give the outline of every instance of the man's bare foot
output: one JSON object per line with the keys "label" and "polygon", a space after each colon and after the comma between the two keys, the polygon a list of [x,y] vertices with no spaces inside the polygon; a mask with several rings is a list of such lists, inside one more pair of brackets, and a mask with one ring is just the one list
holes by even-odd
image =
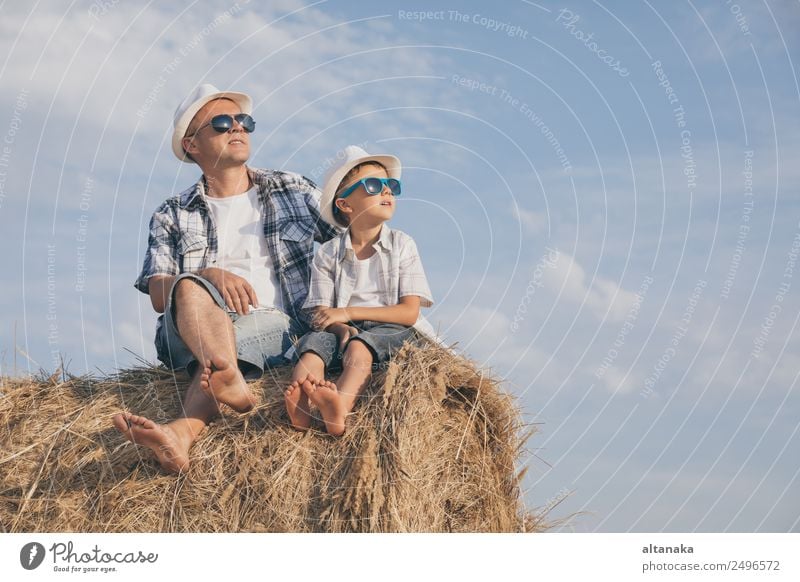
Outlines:
{"label": "man's bare foot", "polygon": [[188,447],[183,444],[172,429],[167,425],[159,425],[144,417],[134,415],[128,412],[114,415],[113,420],[114,426],[130,441],[138,445],[145,446],[153,451],[162,467],[166,470],[173,473],[185,472],[189,466]]}
{"label": "man's bare foot", "polygon": [[328,433],[334,436],[341,436],[345,431],[345,422],[347,411],[345,406],[334,383],[329,381],[323,380],[312,383],[307,380],[300,384],[311,402],[317,406],[321,414]]}
{"label": "man's bare foot", "polygon": [[219,402],[227,405],[236,411],[242,413],[250,410],[256,405],[256,400],[248,388],[239,368],[223,358],[213,358],[205,363],[201,376],[200,385],[204,392]]}
{"label": "man's bare foot", "polygon": [[307,394],[300,387],[300,380],[294,380],[284,393],[286,409],[293,427],[303,431],[309,428],[311,423],[311,417],[309,411],[309,403]]}

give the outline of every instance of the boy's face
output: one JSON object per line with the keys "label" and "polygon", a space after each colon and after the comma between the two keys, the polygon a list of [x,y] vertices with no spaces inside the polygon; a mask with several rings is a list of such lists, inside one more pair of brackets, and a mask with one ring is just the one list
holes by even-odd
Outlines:
{"label": "boy's face", "polygon": [[[392,218],[396,205],[396,200],[389,187],[385,185],[382,191],[378,194],[371,195],[366,192],[363,183],[345,198],[337,198],[335,203],[341,213],[347,217],[351,226],[355,223],[365,226],[373,226],[387,221]],[[371,177],[388,179],[386,169],[377,164],[368,164],[359,168],[354,175],[341,185],[340,191],[344,190],[351,185],[362,179]]]}

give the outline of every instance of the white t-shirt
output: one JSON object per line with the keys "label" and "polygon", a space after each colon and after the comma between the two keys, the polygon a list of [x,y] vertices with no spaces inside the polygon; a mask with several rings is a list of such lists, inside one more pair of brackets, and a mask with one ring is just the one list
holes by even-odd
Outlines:
{"label": "white t-shirt", "polygon": [[381,275],[379,257],[377,252],[370,257],[362,260],[355,257],[356,273],[352,294],[348,303],[348,307],[362,306],[363,307],[381,307],[385,306],[381,299],[381,294],[379,290],[378,282]]}
{"label": "white t-shirt", "polygon": [[259,200],[257,189],[255,186],[244,193],[223,198],[205,197],[216,225],[218,239],[218,254],[216,267],[229,271],[246,279],[254,289],[258,302],[258,309],[283,309],[279,283],[269,255],[263,229],[263,210]]}

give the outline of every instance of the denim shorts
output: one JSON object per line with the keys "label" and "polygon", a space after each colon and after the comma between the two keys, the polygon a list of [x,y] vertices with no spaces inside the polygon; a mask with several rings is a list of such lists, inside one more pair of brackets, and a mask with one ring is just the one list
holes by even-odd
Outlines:
{"label": "denim shorts", "polygon": [[[373,367],[388,361],[403,345],[407,341],[414,343],[419,343],[419,336],[414,328],[402,325],[369,321],[351,322],[359,331],[357,335],[351,338],[345,345],[345,352],[350,342],[355,341],[361,341],[369,348],[373,358]],[[339,341],[335,334],[323,331],[313,331],[305,333],[296,346],[294,358],[296,362],[302,354],[310,351],[318,355],[323,361],[327,370],[341,369],[343,353],[338,347]]]}
{"label": "denim shorts", "polygon": [[[251,310],[249,314],[243,315],[233,312],[227,312],[233,323],[236,344],[238,364],[246,380],[254,380],[260,378],[267,367],[286,364],[289,362],[283,355],[292,345],[292,338],[302,334],[302,327],[279,309]],[[157,329],[155,344],[159,360],[172,369],[185,369],[189,375],[193,376],[199,363],[180,337],[174,320],[172,304],[176,283],[185,278],[190,278],[205,288],[220,308],[226,310],[224,299],[214,285],[209,281],[193,273],[183,273],[176,278],[170,291],[162,321]]]}

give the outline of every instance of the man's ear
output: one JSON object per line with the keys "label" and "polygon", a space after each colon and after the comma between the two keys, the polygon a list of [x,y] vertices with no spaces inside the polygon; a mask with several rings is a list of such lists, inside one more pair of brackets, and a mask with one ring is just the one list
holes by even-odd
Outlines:
{"label": "man's ear", "polygon": [[182,140],[182,144],[184,151],[190,154],[197,151],[197,147],[194,141],[193,137],[184,137]]}

